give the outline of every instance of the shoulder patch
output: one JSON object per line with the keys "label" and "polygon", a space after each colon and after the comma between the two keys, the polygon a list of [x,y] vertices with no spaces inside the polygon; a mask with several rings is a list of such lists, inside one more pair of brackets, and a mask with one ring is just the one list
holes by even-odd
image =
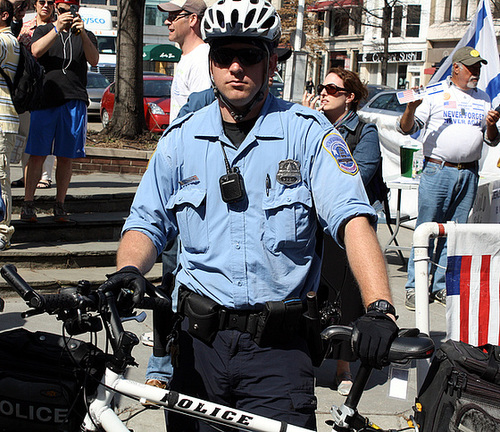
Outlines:
{"label": "shoulder patch", "polygon": [[347,174],[354,175],[358,172],[358,167],[351,154],[347,144],[341,136],[341,135],[336,132],[333,132],[326,135],[322,142],[322,146],[335,160],[340,170]]}

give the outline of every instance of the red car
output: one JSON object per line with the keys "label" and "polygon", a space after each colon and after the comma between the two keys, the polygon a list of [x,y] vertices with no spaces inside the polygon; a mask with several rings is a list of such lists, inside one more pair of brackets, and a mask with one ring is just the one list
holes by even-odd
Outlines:
{"label": "red car", "polygon": [[[162,132],[168,127],[170,120],[170,104],[171,86],[173,77],[162,74],[147,74],[145,73],[143,77],[144,97],[143,96],[146,125],[151,132]],[[105,90],[101,100],[100,113],[101,120],[103,127],[106,127],[110,120],[114,109],[115,91],[115,83],[111,83]]]}

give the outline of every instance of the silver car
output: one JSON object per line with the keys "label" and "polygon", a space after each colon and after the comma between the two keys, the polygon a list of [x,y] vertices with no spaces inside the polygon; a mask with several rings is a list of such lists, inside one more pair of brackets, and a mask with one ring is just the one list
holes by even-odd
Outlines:
{"label": "silver car", "polygon": [[105,90],[110,84],[109,80],[103,75],[99,73],[88,71],[87,74],[87,91],[89,98],[89,104],[87,110],[89,115],[100,115],[100,105],[102,96]]}

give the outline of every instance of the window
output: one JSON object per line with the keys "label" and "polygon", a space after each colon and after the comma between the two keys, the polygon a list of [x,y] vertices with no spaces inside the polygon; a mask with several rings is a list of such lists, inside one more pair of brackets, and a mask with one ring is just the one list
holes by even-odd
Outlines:
{"label": "window", "polygon": [[445,22],[449,22],[451,21],[452,5],[452,0],[445,0],[444,9],[444,14],[443,21]]}
{"label": "window", "polygon": [[402,34],[402,27],[403,7],[401,6],[395,6],[393,10],[393,19],[392,36],[395,37],[400,37]]}
{"label": "window", "polygon": [[145,9],[145,25],[152,25],[152,26],[156,25],[156,17],[157,13],[156,13],[158,9],[155,7],[150,6],[146,6]]}
{"label": "window", "polygon": [[105,5],[107,4],[107,0],[85,0],[87,1],[83,2],[82,3],[83,6],[83,3],[87,4],[100,5]]}
{"label": "window", "polygon": [[318,12],[317,17],[318,22],[319,22],[317,26],[317,31],[320,36],[322,36],[324,31],[325,13],[324,11],[320,11],[322,12]]}
{"label": "window", "polygon": [[492,10],[493,18],[500,18],[500,0],[493,0],[492,5]]}
{"label": "window", "polygon": [[407,37],[419,37],[420,21],[421,9],[421,5],[408,5],[407,12],[406,36]]}
{"label": "window", "polygon": [[330,36],[334,36],[349,35],[349,18],[348,14],[341,10],[334,10],[331,12],[330,31]]}
{"label": "window", "polygon": [[352,18],[354,29],[354,34],[361,34],[362,32],[362,24],[361,26],[362,20],[362,9],[361,7],[357,7],[352,9]]}

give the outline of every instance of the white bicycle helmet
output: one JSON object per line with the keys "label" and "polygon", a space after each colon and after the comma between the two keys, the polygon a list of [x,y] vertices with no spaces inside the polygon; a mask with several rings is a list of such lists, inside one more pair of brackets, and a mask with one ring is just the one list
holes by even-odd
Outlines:
{"label": "white bicycle helmet", "polygon": [[263,40],[271,45],[276,46],[279,41],[281,34],[281,20],[275,9],[269,1],[265,0],[220,0],[205,11],[201,26],[201,33],[204,41],[209,42],[218,38],[227,37],[250,38]]}

